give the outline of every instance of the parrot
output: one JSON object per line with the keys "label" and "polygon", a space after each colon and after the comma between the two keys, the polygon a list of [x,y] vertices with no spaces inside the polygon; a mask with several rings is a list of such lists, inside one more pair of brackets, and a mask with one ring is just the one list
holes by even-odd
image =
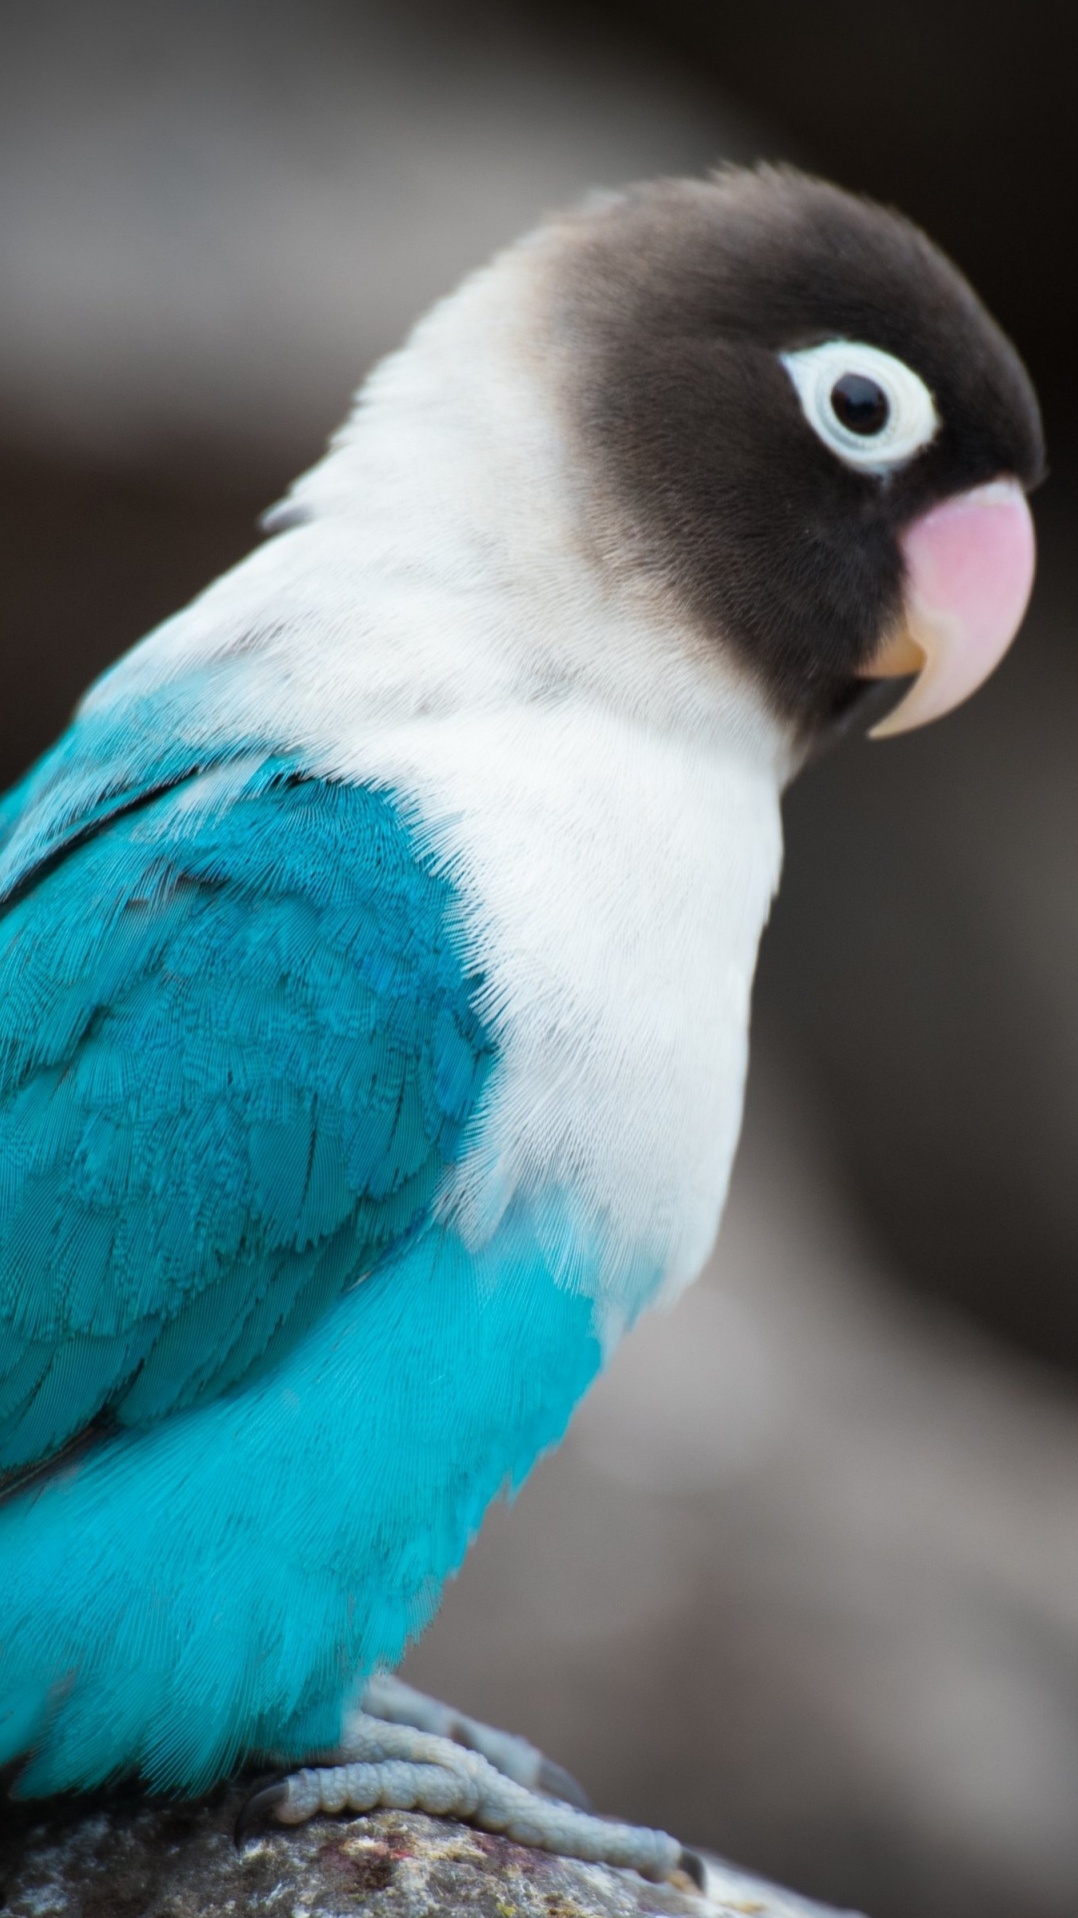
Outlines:
{"label": "parrot", "polygon": [[0,803],[0,1757],[12,1794],[39,1797],[111,1785],[194,1796],[260,1765],[273,1773],[248,1799],[250,1819],[295,1824],[318,1814],[396,1805],[460,1817],[521,1842],[666,1878],[695,1861],[672,1836],[596,1816],[570,1776],[528,1742],[417,1693],[395,1674],[496,1498],[513,1496],[645,1308],[671,1304],[702,1269],[718,1230],[740,1124],[756,953],[780,874],[784,788],[829,741],[854,729],[890,736],[943,716],[987,679],[1019,629],[1034,581],[1035,541],[1028,496],[1045,472],[1039,402],[1021,359],[962,274],[905,215],[786,165],[731,166],[595,194],[542,222],[438,303],[369,375],[328,451],[267,515],[255,550],[102,674],[59,739]]}

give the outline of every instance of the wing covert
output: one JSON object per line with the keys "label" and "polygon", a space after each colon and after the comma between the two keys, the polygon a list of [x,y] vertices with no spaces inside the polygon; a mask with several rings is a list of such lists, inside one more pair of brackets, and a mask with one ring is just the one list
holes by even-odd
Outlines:
{"label": "wing covert", "polygon": [[116,812],[40,869],[0,918],[0,1471],[45,1458],[104,1410],[123,1423],[144,1421],[228,1388],[282,1350],[424,1215],[460,1141],[490,1054],[456,942],[454,890],[387,794],[311,777],[284,759],[246,759],[189,777]]}

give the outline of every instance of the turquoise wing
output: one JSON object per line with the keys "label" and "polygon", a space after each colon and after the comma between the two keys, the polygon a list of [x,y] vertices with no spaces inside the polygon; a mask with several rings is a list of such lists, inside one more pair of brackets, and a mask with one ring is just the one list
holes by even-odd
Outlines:
{"label": "turquoise wing", "polygon": [[0,1472],[20,1473],[97,1423],[140,1424],[229,1389],[278,1359],[331,1304],[426,1218],[446,1168],[459,1153],[492,1053],[476,1004],[483,980],[462,962],[456,889],[391,795],[311,776],[291,760],[252,753],[207,769],[172,768],[163,789],[149,778],[36,826],[32,787],[7,825],[7,847],[32,847],[8,862],[6,902],[0,903]]}

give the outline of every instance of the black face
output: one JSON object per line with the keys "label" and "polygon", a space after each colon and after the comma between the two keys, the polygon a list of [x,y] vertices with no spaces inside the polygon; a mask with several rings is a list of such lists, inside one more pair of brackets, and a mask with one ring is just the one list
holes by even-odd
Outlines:
{"label": "black face", "polygon": [[[899,615],[903,580],[898,534],[913,518],[952,493],[1008,474],[1030,488],[1043,476],[1044,449],[1036,396],[1017,354],[955,268],[904,218],[789,170],[724,171],[712,182],[662,182],[580,215],[569,251],[557,323],[572,341],[571,417],[602,477],[600,512],[613,513],[634,561],[674,587],[694,625],[735,648],[761,681],[773,706],[802,730],[819,731],[850,707],[864,682],[857,677]],[[906,463],[882,475],[846,465],[812,430],[779,354],[833,340],[864,342],[902,360],[929,388],[941,423],[933,440]],[[868,379],[852,377],[831,395],[835,412],[849,432],[868,441],[880,425],[881,396]]]}

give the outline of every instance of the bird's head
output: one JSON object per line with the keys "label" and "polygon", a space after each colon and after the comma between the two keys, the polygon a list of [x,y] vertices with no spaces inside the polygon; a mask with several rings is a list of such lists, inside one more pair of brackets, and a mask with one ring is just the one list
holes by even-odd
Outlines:
{"label": "bird's head", "polygon": [[867,724],[891,703],[876,733],[900,731],[941,715],[970,694],[996,665],[1019,626],[1033,581],[1034,541],[1026,494],[1043,475],[1044,447],[1036,396],[1020,358],[963,277],[923,234],[900,215],[789,169],[725,170],[707,182],[665,181],[597,202],[556,225],[558,259],[552,331],[567,347],[562,360],[565,428],[588,467],[596,540],[660,583],[696,632],[734,656],[805,748],[855,716]]}

